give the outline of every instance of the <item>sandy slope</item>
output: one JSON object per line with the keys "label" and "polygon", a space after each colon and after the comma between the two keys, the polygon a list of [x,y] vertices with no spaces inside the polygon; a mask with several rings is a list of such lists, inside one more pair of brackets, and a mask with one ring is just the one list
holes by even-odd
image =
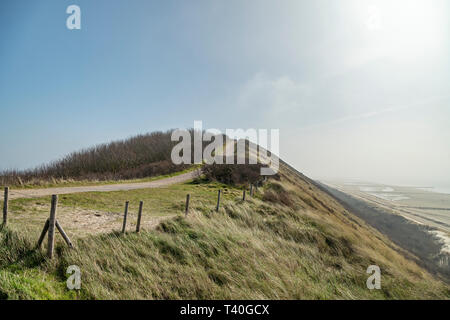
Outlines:
{"label": "sandy slope", "polygon": [[450,255],[447,250],[447,244],[436,233],[437,230],[426,223],[415,223],[410,219],[401,214],[396,214],[393,209],[379,202],[376,203],[368,201],[367,198],[359,197],[353,193],[349,193],[337,189],[333,186],[322,184],[323,190],[329,193],[335,198],[348,210],[365,221],[370,225],[389,237],[396,244],[414,254],[418,259],[416,262],[424,267],[432,273],[441,275],[445,281],[450,282],[450,268],[449,259]]}
{"label": "sandy slope", "polygon": [[362,183],[328,182],[327,180],[326,184],[333,188],[349,194],[358,199],[361,199],[374,206],[402,216],[416,223],[427,225],[440,230],[450,235],[450,195],[427,191],[412,187],[405,187]]}

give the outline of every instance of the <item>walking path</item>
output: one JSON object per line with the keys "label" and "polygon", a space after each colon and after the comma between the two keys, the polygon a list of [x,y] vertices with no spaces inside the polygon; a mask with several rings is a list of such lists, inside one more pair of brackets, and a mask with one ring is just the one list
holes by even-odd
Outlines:
{"label": "walking path", "polygon": [[30,198],[42,197],[52,195],[68,194],[90,192],[101,192],[122,191],[151,188],[159,188],[191,180],[197,176],[197,171],[190,172],[175,176],[158,180],[148,182],[116,184],[92,186],[64,187],[37,189],[32,189],[10,190],[9,195],[9,199]]}

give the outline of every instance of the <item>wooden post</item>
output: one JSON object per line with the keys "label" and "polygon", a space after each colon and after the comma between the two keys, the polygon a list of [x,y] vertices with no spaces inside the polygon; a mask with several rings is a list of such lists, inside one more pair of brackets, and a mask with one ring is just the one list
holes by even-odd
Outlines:
{"label": "wooden post", "polygon": [[143,205],[143,201],[140,201],[139,209],[138,214],[136,229],[136,232],[139,233],[140,231],[141,220],[142,214]]}
{"label": "wooden post", "polygon": [[45,236],[49,228],[49,219],[47,219],[41,234],[40,237],[38,241],[37,248],[40,248],[44,239]]}
{"label": "wooden post", "polygon": [[250,196],[253,196],[253,184],[250,184]]}
{"label": "wooden post", "polygon": [[54,241],[55,227],[57,210],[58,196],[56,195],[52,195],[51,209],[50,214],[49,222],[48,235],[48,243],[47,254],[50,259],[52,259],[53,255],[54,245]]}
{"label": "wooden post", "polygon": [[218,190],[218,197],[217,201],[216,212],[218,212],[220,207],[221,191],[222,190]]}
{"label": "wooden post", "polygon": [[125,233],[126,229],[127,218],[129,205],[129,201],[126,201],[125,206],[124,217],[123,222],[122,233]]}
{"label": "wooden post", "polygon": [[4,195],[3,212],[3,224],[5,227],[7,223],[8,207],[9,189],[9,187],[5,187],[4,191]]}
{"label": "wooden post", "polygon": [[189,208],[190,194],[187,194],[186,200],[185,215],[186,216],[187,216],[189,212]]}
{"label": "wooden post", "polygon": [[244,188],[243,193],[243,199],[242,197],[243,201],[245,201],[246,195],[246,191]]}
{"label": "wooden post", "polygon": [[67,244],[70,248],[73,248],[73,245],[69,238],[65,232],[62,227],[56,219],[55,223],[56,227],[64,239]]}

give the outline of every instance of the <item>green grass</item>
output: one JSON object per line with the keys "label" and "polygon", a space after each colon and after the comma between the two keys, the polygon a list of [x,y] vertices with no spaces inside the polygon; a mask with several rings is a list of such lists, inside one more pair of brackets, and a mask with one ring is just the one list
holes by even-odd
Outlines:
{"label": "green grass", "polygon": [[62,299],[66,300],[75,298],[75,293],[66,291],[64,284],[53,277],[44,272],[30,269],[23,271],[21,270],[13,272],[5,270],[0,271],[0,299],[25,300],[58,300]]}
{"label": "green grass", "polygon": [[[216,204],[217,190],[222,189],[222,199],[234,199],[242,196],[242,189],[219,183],[210,183],[199,181],[173,185],[168,187],[156,188],[140,189],[128,191],[106,192],[91,192],[59,195],[59,207],[76,208],[121,213],[123,210],[125,201],[130,201],[130,208],[135,211],[140,201],[145,201],[145,210],[150,214],[156,216],[161,216],[177,214],[183,211],[187,193],[191,194],[191,201],[206,203],[212,206]],[[24,220],[32,219],[37,216],[47,216],[50,209],[51,196],[35,198],[22,198],[11,200],[9,206],[10,216],[13,221],[20,223]],[[158,180],[169,176],[161,176],[148,179]],[[131,183],[137,180],[122,181]],[[184,171],[171,176],[186,172]],[[187,172],[192,171],[192,169],[186,171]]]}
{"label": "green grass", "polygon": [[89,186],[96,186],[114,184],[141,183],[154,181],[179,175],[193,171],[199,168],[199,165],[193,165],[192,167],[187,169],[169,174],[150,177],[138,179],[118,180],[83,180],[63,179],[43,180],[37,180],[31,183],[25,184],[21,184],[11,185],[10,188],[17,189],[39,189],[43,188],[66,187]]}
{"label": "green grass", "polygon": [[[144,200],[148,206],[147,215],[165,215],[171,217],[160,222],[156,229],[143,232],[122,234],[115,232],[79,237],[74,240],[76,250],[69,249],[58,241],[55,260],[48,261],[40,251],[34,250],[37,233],[24,231],[25,222],[16,220],[0,233],[0,297],[14,299],[75,299],[76,294],[65,289],[66,269],[69,265],[79,265],[82,275],[81,299],[443,299],[450,299],[450,288],[404,257],[390,241],[348,213],[337,203],[303,180],[283,175],[281,182],[270,182],[253,198],[245,202],[241,201],[241,190],[215,183],[188,183],[161,189],[136,190],[124,192],[81,194],[68,195],[61,198],[61,206],[69,208],[75,206],[90,210],[122,210],[124,200],[131,200],[135,209],[138,200]],[[373,264],[380,266],[382,274],[382,290],[371,290],[366,289],[367,267]],[[13,207],[25,209],[36,205],[32,201],[47,203],[49,199],[13,201]],[[218,188],[226,189],[220,212],[214,211]],[[183,212],[185,197],[188,192],[192,195],[190,215],[185,219]],[[270,197],[262,194],[271,190]]]}
{"label": "green grass", "polygon": [[0,233],[0,299],[28,299],[51,300],[60,299],[72,299],[76,298],[76,293],[67,290],[63,278],[56,272],[47,272],[46,266],[49,265],[44,256],[40,251],[35,249],[30,237],[26,233],[22,233],[7,229],[2,229]]}
{"label": "green grass", "polygon": [[[239,199],[242,195],[242,191],[236,187],[232,187],[218,183],[205,183],[200,181],[196,183],[190,182],[162,188],[153,188],[111,192],[95,192],[60,195],[58,206],[58,218],[65,221],[65,227],[76,223],[72,213],[81,212],[86,212],[91,216],[95,214],[110,215],[114,213],[116,224],[120,224],[124,210],[125,201],[129,201],[130,225],[135,223],[139,202],[144,200],[144,207],[143,214],[144,220],[157,217],[166,217],[184,214],[186,195],[190,194],[190,203],[193,208],[204,208],[213,209],[216,205],[218,189],[222,190],[222,201]],[[49,215],[50,210],[51,196],[37,198],[23,198],[10,201],[9,225],[26,228],[28,233],[32,233],[37,236]],[[77,230],[73,227],[69,227],[72,237],[77,237]]]}
{"label": "green grass", "polygon": [[197,202],[214,206],[216,202],[217,193],[219,189],[223,189],[223,195],[224,199],[234,199],[242,193],[235,188],[217,183],[203,184],[185,183],[163,188],[155,188],[104,193],[99,192],[67,195],[61,196],[61,204],[67,206],[78,206],[87,209],[95,209],[107,211],[122,211],[124,206],[125,201],[129,201],[132,206],[136,207],[141,200],[145,202],[147,208],[155,215],[164,215],[182,212],[185,204],[186,195],[190,193],[192,202]]}

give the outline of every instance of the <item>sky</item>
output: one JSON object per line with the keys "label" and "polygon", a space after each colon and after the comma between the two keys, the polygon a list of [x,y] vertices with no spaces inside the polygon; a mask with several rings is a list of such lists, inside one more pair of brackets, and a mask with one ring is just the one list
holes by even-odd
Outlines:
{"label": "sky", "polygon": [[[381,183],[420,185],[450,185],[450,3],[445,0],[339,0],[302,1],[298,0],[131,0],[41,0],[1,0],[0,9],[0,169],[29,168],[53,160],[78,149],[151,131],[193,127],[195,119],[203,121],[204,128],[280,129],[280,156],[299,170],[312,178],[354,178]],[[66,27],[67,7],[74,4],[81,8],[81,30],[70,30]]]}

